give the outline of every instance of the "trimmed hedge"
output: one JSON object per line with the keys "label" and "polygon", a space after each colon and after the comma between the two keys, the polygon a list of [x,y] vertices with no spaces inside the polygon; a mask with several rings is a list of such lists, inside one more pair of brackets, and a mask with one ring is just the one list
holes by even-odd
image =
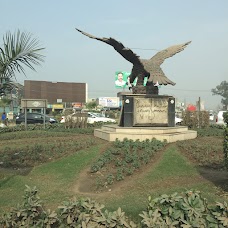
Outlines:
{"label": "trimmed hedge", "polygon": [[25,125],[22,124],[8,127],[0,128],[0,134],[2,133],[13,132],[24,131],[43,130],[47,131],[72,132],[86,134],[93,134],[94,128],[96,127],[100,127],[101,125],[101,123],[98,123],[94,124],[87,124],[87,128],[65,128],[64,124],[46,124],[45,127],[45,129],[43,124],[28,124],[26,130]]}

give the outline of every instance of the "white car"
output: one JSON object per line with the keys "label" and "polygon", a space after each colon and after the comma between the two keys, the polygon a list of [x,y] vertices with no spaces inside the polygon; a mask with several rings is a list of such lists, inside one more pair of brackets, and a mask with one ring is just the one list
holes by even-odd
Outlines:
{"label": "white car", "polygon": [[[94,124],[92,123],[99,122],[107,122],[116,123],[116,120],[111,118],[105,117],[101,114],[97,113],[94,113],[88,112],[88,116],[87,123]],[[60,119],[60,123],[65,123],[65,116],[62,116],[61,121]]]}
{"label": "white car", "polygon": [[214,119],[214,114],[213,113],[209,113],[209,118],[212,122]]}
{"label": "white car", "polygon": [[88,123],[92,124],[96,122],[109,122],[116,123],[116,120],[114,119],[102,116],[102,114],[96,113],[94,113],[88,112],[88,116],[87,123]]}
{"label": "white car", "polygon": [[175,116],[175,124],[177,125],[181,125],[181,124],[183,120],[183,119]]}
{"label": "white car", "polygon": [[226,111],[219,111],[216,118],[216,124],[221,125],[225,125],[224,118],[223,117],[223,113],[228,112]]}

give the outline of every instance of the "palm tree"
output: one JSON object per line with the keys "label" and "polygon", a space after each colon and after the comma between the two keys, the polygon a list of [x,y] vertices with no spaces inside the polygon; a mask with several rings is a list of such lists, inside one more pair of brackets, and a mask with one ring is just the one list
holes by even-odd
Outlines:
{"label": "palm tree", "polygon": [[[0,50],[0,85],[1,85],[0,89],[4,89],[2,84],[7,85],[12,84],[12,78],[16,79],[15,73],[17,72],[25,74],[25,66],[35,71],[34,65],[38,65],[44,61],[44,56],[40,54],[40,51],[44,49],[39,47],[39,41],[32,37],[31,33],[21,32],[19,30],[12,35],[9,31],[3,38],[3,46]],[[7,87],[9,86],[4,86]]]}
{"label": "palm tree", "polygon": [[24,67],[27,67],[35,71],[34,65],[38,65],[44,61],[44,56],[40,54],[40,51],[44,49],[39,47],[39,42],[36,38],[32,38],[32,34],[24,32],[20,32],[19,30],[12,35],[9,31],[3,38],[3,48],[0,47],[0,94],[1,100],[0,104],[5,110],[5,106],[8,105],[11,100],[3,97],[11,93],[12,89],[15,88],[15,84],[12,79],[16,79],[15,72],[22,73],[26,76]]}

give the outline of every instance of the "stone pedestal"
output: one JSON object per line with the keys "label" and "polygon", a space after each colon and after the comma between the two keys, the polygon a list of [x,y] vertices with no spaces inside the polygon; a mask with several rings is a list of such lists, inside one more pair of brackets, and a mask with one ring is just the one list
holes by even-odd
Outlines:
{"label": "stone pedestal", "polygon": [[154,95],[146,94],[125,94],[127,95],[122,94],[122,106],[120,119],[119,126],[126,127],[153,127],[151,126],[160,127],[175,127],[175,98],[171,96]]}
{"label": "stone pedestal", "polygon": [[197,137],[197,131],[188,130],[188,126],[175,126],[175,98],[171,96],[166,96],[146,94],[122,94],[122,104],[121,115],[120,120],[118,125],[105,125],[100,129],[95,129],[94,136],[95,136],[108,141],[114,141],[118,138],[121,142],[125,138],[142,141],[147,139],[151,139],[155,138],[162,141],[165,140],[169,143],[178,141],[182,140],[193,139]]}

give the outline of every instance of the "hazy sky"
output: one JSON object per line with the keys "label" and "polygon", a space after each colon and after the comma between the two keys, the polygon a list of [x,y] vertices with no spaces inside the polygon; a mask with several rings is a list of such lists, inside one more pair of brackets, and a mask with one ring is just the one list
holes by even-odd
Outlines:
{"label": "hazy sky", "polygon": [[[109,96],[115,96],[121,90],[115,89],[114,80],[115,71],[131,71],[132,64],[119,55],[110,45],[89,38],[74,30],[78,28],[99,37],[113,37],[131,49],[142,58],[150,58],[159,51],[176,44],[193,41],[184,51],[168,59],[162,64],[162,68],[169,79],[176,82],[176,86],[161,86],[160,94],[174,95],[179,101],[195,104],[199,97],[204,101],[207,109],[216,109],[220,104],[221,96],[212,96],[211,90],[228,78],[228,0],[222,0],[139,0],[117,0],[113,1],[97,0],[68,0],[64,1],[52,0],[0,0],[1,11],[0,18],[0,46],[2,46],[2,38],[8,30],[13,32],[18,29],[31,33],[40,40],[41,45],[46,48],[43,52],[46,61],[40,66],[36,67],[37,72],[26,71],[27,78],[18,74],[17,79],[22,85],[24,80],[37,80],[88,83],[89,98],[93,98]],[[145,49],[156,49],[154,50],[143,50]]]}

